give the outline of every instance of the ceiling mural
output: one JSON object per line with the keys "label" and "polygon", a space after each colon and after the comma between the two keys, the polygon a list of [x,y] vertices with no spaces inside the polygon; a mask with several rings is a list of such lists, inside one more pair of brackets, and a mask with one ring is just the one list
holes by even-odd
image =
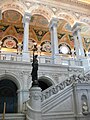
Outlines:
{"label": "ceiling mural", "polygon": [[38,15],[33,15],[31,18],[30,26],[31,25],[36,27],[47,28],[48,28],[48,24],[49,24],[47,20],[47,19],[42,16]]}
{"label": "ceiling mural", "polygon": [[3,22],[14,24],[17,24],[22,23],[22,16],[19,12],[12,10],[7,10],[9,11],[5,11],[2,16],[3,16]]}
{"label": "ceiling mural", "polygon": [[[4,38],[2,46],[3,47],[14,49],[18,49],[18,44],[22,44],[23,42],[23,38],[24,30],[22,22],[22,15],[20,13],[13,10],[6,10],[2,15],[2,20],[0,20],[0,40],[2,40]],[[33,15],[31,18],[29,32],[30,30],[29,37],[29,50],[32,51],[34,42],[36,42],[38,46],[38,51],[46,53],[46,54],[51,53],[51,43],[50,39],[51,39],[49,28],[49,21],[48,23],[47,19],[40,15]],[[60,19],[58,23],[57,31],[58,33],[58,39],[59,45],[62,45],[62,43],[65,43],[63,47],[60,48],[61,51],[60,54],[64,48],[68,51],[69,51],[68,53],[70,54],[70,51],[68,47],[67,49],[67,45],[71,46],[70,47],[70,49],[74,49],[74,39],[72,33],[70,24],[65,20],[64,19]],[[87,46],[89,48],[90,41],[90,37],[84,37],[86,36],[90,36],[90,28],[88,27],[84,24],[82,24],[81,27],[81,31],[83,39],[85,46],[85,50]],[[17,43],[15,39],[15,37],[17,39]],[[11,37],[12,35],[14,38]],[[8,35],[9,37],[7,37]]]}

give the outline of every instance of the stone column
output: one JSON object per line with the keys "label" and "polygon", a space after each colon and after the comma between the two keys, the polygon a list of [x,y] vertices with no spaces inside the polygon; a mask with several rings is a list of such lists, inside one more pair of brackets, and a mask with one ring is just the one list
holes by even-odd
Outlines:
{"label": "stone column", "polygon": [[78,41],[79,39],[79,45],[82,58],[83,57],[85,57],[83,45],[81,34],[81,31],[80,26],[77,31]]}
{"label": "stone column", "polygon": [[85,57],[84,52],[83,46],[82,39],[80,31],[81,31],[80,28],[80,24],[79,23],[75,23],[75,24],[72,29],[73,32],[74,42],[76,53],[77,58]]}
{"label": "stone column", "polygon": [[25,106],[23,106],[25,102],[29,99],[29,90],[27,89],[22,89],[24,90],[19,90],[17,91],[18,101],[18,112],[23,112],[24,108],[23,107]]}
{"label": "stone column", "polygon": [[41,88],[39,87],[32,87],[30,90],[30,100],[28,104],[27,111],[27,120],[42,120],[41,111]]}
{"label": "stone column", "polygon": [[57,31],[57,27],[58,19],[56,18],[52,18],[52,20],[50,22],[49,29],[50,27],[51,39],[51,45],[52,55],[52,59],[55,64],[56,62],[55,63],[56,59],[59,54],[58,45],[58,40]]}
{"label": "stone column", "polygon": [[23,94],[22,96],[22,90],[17,90],[18,102],[18,112],[22,112],[23,108],[22,110],[23,102],[23,96],[22,98]]}
{"label": "stone column", "polygon": [[23,44],[23,61],[30,61],[30,55],[28,50],[28,46],[29,32],[29,25],[31,17],[32,16],[28,13],[25,13],[24,17],[23,17],[24,31]]}

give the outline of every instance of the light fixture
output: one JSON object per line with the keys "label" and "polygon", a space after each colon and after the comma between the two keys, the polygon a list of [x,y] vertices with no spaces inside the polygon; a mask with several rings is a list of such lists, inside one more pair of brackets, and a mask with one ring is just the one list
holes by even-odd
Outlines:
{"label": "light fixture", "polygon": [[69,52],[69,48],[65,45],[64,45],[60,47],[60,52],[64,54],[70,53]]}

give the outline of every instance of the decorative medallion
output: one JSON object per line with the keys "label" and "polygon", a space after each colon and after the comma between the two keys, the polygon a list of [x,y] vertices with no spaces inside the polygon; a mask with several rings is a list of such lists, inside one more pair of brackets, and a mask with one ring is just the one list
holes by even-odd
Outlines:
{"label": "decorative medallion", "polygon": [[51,52],[51,43],[48,41],[46,41],[42,43],[41,46],[41,51],[44,52]]}
{"label": "decorative medallion", "polygon": [[8,48],[17,48],[17,43],[18,43],[16,39],[15,38],[11,36],[9,36],[5,37],[2,41],[2,46]]}

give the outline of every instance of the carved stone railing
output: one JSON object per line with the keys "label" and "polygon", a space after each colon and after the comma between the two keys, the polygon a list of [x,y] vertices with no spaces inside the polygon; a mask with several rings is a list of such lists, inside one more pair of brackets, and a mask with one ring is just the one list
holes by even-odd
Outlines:
{"label": "carved stone railing", "polygon": [[27,104],[29,101],[28,99],[27,101],[23,102],[23,112],[26,113],[27,109]]}
{"label": "carved stone railing", "polygon": [[[69,58],[69,56],[65,57],[63,56],[59,56],[59,61],[58,61],[54,64],[56,64],[60,65],[58,64],[62,65],[75,66],[82,66],[82,61],[80,60],[75,59],[77,58]],[[23,61],[22,52],[21,54],[17,54],[17,52],[11,52],[13,53],[7,52],[3,52],[3,50],[1,54],[0,52],[0,60],[14,61],[18,61],[22,62]],[[52,64],[52,60],[53,61],[51,56],[47,56],[43,55],[45,56],[38,56],[38,62],[42,64]],[[30,60],[27,60],[27,62],[31,62],[32,63],[33,56],[31,54],[30,56]]]}
{"label": "carved stone railing", "polygon": [[[47,89],[43,91],[42,92],[41,100],[42,102],[54,95],[63,90],[69,86],[71,86],[75,83],[88,83],[88,82],[90,79],[90,74],[85,75],[87,76],[82,76],[81,74],[77,76],[75,75],[71,76],[71,77],[64,81],[55,86],[52,86]],[[25,113],[27,110],[27,103],[30,101],[28,100],[24,102],[23,105],[23,112]]]}
{"label": "carved stone railing", "polygon": [[54,95],[59,92],[63,90],[69,86],[71,85],[71,86],[75,83],[87,83],[90,78],[89,75],[85,76],[79,75],[78,76],[74,75],[72,76],[66,80],[55,86],[51,86],[51,87],[43,91],[42,94],[41,100],[42,102]]}
{"label": "carved stone railing", "polygon": [[22,55],[18,55],[17,53],[10,53],[6,52],[4,53],[0,53],[0,60],[4,60],[13,61],[22,61]]}

